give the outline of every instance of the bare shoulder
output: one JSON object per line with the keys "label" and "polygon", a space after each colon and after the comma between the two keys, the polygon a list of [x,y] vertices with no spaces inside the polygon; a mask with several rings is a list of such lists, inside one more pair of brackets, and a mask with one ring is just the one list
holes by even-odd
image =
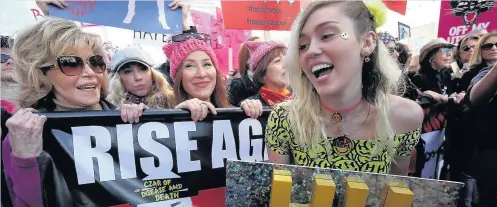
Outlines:
{"label": "bare shoulder", "polygon": [[402,133],[409,132],[413,131],[417,129],[421,126],[423,121],[424,115],[422,108],[414,101],[397,96],[391,94],[389,98],[390,100],[390,110],[389,114],[390,122],[395,133]]}

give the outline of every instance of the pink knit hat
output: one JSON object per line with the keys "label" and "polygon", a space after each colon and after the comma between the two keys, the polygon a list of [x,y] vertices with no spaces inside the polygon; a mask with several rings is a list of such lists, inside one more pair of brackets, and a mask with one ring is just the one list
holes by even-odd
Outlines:
{"label": "pink knit hat", "polygon": [[218,65],[217,62],[218,62],[215,54],[209,42],[203,40],[199,40],[191,36],[188,40],[181,42],[171,42],[163,46],[163,51],[168,59],[170,63],[170,70],[171,78],[175,80],[175,75],[177,70],[187,56],[192,53],[196,51],[203,51],[207,53],[211,59],[216,69]]}
{"label": "pink knit hat", "polygon": [[272,50],[276,48],[286,48],[286,46],[282,43],[270,40],[271,41],[249,41],[245,43],[245,44],[249,51],[250,55],[249,66],[251,71],[253,72],[258,63],[262,60],[262,58]]}

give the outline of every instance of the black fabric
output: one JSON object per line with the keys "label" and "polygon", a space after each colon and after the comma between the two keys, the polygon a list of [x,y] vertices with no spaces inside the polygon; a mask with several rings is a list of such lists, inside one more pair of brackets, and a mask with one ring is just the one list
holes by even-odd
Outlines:
{"label": "black fabric", "polygon": [[472,105],[469,99],[471,93],[474,85],[482,79],[491,69],[488,67],[480,71],[471,82],[464,100],[463,100],[466,105],[468,105],[469,120],[471,125],[467,126],[476,140],[477,147],[481,150],[497,150],[497,95],[494,95],[493,99],[489,103],[478,105]]}
{"label": "black fabric", "polygon": [[[10,194],[8,188],[4,173],[3,161],[2,163],[1,161],[1,192],[1,201],[2,207],[11,207],[13,206]],[[1,137],[2,143],[8,133],[8,129],[6,126],[6,121],[12,116],[7,110],[2,107],[1,108],[1,127],[2,133]]]}
{"label": "black fabric", "polygon": [[263,107],[269,107],[269,106],[265,101],[260,95],[258,92],[257,94],[249,97],[246,99],[255,100],[260,100],[261,103]]}
{"label": "black fabric", "polygon": [[197,26],[190,26],[190,29],[188,30],[186,30],[182,32],[183,34],[188,33],[198,33],[198,31],[196,27]]}
{"label": "black fabric", "polygon": [[[473,86],[483,78],[489,71],[490,71],[489,67],[481,70],[471,81],[466,95],[462,101],[467,118],[464,128],[467,135],[466,139],[460,141],[460,149],[466,150],[458,153],[466,154],[466,158],[468,165],[462,166],[465,173],[475,177],[478,182],[478,189],[480,201],[480,206],[497,206],[497,185],[495,177],[497,176],[497,162],[494,161],[497,156],[497,95],[494,96],[489,103],[478,105],[472,105],[469,97],[473,90]],[[470,142],[474,142],[474,153],[467,154]]]}
{"label": "black fabric", "polygon": [[173,86],[174,84],[174,82],[170,75],[170,63],[171,62],[167,61],[166,62],[162,64],[158,67],[155,69],[162,73],[170,85]]}
{"label": "black fabric", "polygon": [[229,101],[231,105],[239,107],[241,102],[246,99],[257,94],[258,94],[258,89],[253,81],[246,75],[245,75],[240,78],[237,78],[233,79],[228,87],[228,95]]}
{"label": "black fabric", "polygon": [[[414,74],[407,74],[403,77],[405,80],[405,91],[402,97],[415,101],[417,98],[419,94],[418,93],[418,89],[415,84],[411,81],[411,77],[414,76]],[[413,76],[410,77],[410,75],[411,75]]]}
{"label": "black fabric", "polygon": [[425,91],[430,90],[438,93],[443,94],[444,87],[447,87],[446,93],[450,95],[452,93],[456,91],[455,87],[451,80],[451,69],[445,69],[437,71],[432,69],[426,69],[424,70],[420,70],[417,74],[413,76],[412,81],[417,88],[424,92]]}
{"label": "black fabric", "polygon": [[[60,168],[65,166],[56,166],[53,162],[53,158],[47,152],[42,152],[42,154],[37,157],[40,173],[40,180],[42,181],[43,197],[44,206],[97,206],[96,204],[90,203],[89,199],[79,192],[74,190],[68,190],[74,188],[68,185],[63,176],[60,172]],[[51,98],[38,103],[39,108],[37,109],[41,112],[54,112],[55,107]],[[104,99],[99,102],[103,110],[112,110],[116,108]],[[44,148],[50,148],[50,145],[44,145]]]}
{"label": "black fabric", "polygon": [[458,83],[457,88],[457,92],[467,91],[469,86],[470,86],[471,81],[485,66],[480,64],[480,65],[474,67],[469,69],[469,70],[464,73]]}

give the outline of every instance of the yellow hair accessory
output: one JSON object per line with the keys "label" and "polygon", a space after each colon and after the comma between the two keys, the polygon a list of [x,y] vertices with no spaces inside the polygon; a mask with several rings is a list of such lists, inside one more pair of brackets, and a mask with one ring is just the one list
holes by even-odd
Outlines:
{"label": "yellow hair accessory", "polygon": [[385,24],[386,21],[387,11],[388,10],[385,4],[380,0],[366,0],[364,3],[369,10],[372,15],[373,15],[375,22],[375,26],[378,27],[379,27]]}

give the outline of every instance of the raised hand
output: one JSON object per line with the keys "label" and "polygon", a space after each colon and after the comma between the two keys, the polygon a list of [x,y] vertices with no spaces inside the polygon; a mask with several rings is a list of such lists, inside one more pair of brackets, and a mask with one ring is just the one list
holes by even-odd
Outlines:
{"label": "raised hand", "polygon": [[6,125],[9,130],[9,140],[13,153],[17,156],[23,158],[37,157],[41,154],[43,147],[43,130],[44,124],[47,120],[46,116],[35,114],[32,112],[38,112],[32,108],[27,108],[18,110],[13,116],[6,121]]}

